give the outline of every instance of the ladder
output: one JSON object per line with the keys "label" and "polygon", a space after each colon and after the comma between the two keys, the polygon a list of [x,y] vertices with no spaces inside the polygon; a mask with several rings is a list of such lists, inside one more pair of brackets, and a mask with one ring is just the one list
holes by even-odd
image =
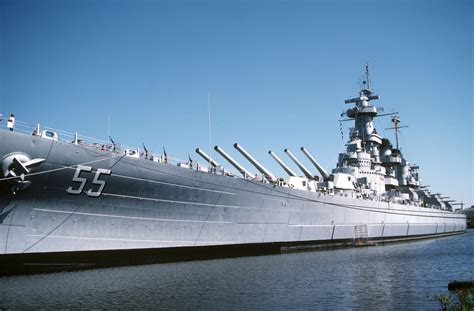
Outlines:
{"label": "ladder", "polygon": [[355,225],[354,230],[354,244],[357,245],[362,245],[367,243],[368,239],[368,234],[367,225],[363,224],[358,224],[360,225]]}

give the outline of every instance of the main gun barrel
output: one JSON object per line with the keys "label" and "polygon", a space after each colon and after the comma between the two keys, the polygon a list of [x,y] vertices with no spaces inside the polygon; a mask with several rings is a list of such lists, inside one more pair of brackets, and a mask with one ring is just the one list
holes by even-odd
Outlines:
{"label": "main gun barrel", "polygon": [[217,168],[219,165],[219,164],[207,155],[202,149],[198,148],[195,151],[202,157],[204,158],[206,162],[210,163],[213,167]]}
{"label": "main gun barrel", "polygon": [[329,175],[327,172],[315,159],[304,147],[301,147],[301,150],[308,158],[317,169],[325,181],[329,179]]}
{"label": "main gun barrel", "polygon": [[244,178],[250,177],[254,176],[242,166],[238,163],[221,148],[220,147],[216,145],[214,148],[218,153],[232,165],[242,174]]}
{"label": "main gun barrel", "polygon": [[273,151],[269,150],[268,152],[277,163],[286,171],[288,175],[293,177],[298,175],[295,173],[281,160]]}
{"label": "main gun barrel", "polygon": [[284,150],[284,151],[294,162],[301,170],[308,179],[314,179],[314,175],[310,173],[308,169],[306,169],[298,159],[287,149]]}
{"label": "main gun barrel", "polygon": [[246,159],[250,162],[264,175],[267,180],[273,183],[277,183],[277,178],[256,160],[244,149],[237,143],[235,143],[234,146]]}

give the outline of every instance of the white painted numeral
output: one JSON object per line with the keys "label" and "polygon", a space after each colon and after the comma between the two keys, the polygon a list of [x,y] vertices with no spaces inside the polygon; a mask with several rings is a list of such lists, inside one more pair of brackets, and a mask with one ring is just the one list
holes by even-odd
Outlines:
{"label": "white painted numeral", "polygon": [[[81,183],[77,190],[69,186],[66,193],[78,195],[82,193],[87,182],[87,178],[80,177],[81,172],[92,172],[92,167],[86,166],[78,165],[73,178],[71,181]],[[99,180],[101,174],[106,175],[111,175],[111,170],[103,169],[99,168],[96,172],[93,179],[92,184],[99,185],[98,191],[93,191],[93,189],[89,189],[86,193],[87,196],[94,197],[98,197],[101,195],[106,183],[104,180]]]}
{"label": "white painted numeral", "polygon": [[106,184],[106,182],[102,180],[99,180],[100,174],[109,175],[111,174],[111,170],[101,169],[97,169],[97,170],[92,183],[95,184],[100,185],[97,191],[93,193],[93,189],[89,189],[86,194],[89,196],[94,197],[99,197],[101,194]]}
{"label": "white painted numeral", "polygon": [[81,183],[78,189],[74,189],[71,187],[68,188],[67,191],[70,194],[77,194],[75,195],[81,194],[85,185],[88,179],[80,177],[79,176],[82,171],[88,172],[92,172],[92,167],[86,166],[78,165],[73,178],[73,182],[77,182]]}

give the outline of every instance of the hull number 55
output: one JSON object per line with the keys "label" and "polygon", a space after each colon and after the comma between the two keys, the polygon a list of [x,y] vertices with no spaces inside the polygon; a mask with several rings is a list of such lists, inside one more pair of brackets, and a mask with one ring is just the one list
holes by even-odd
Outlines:
{"label": "hull number 55", "polygon": [[[83,177],[80,177],[81,172],[85,172],[92,173],[92,167],[86,166],[78,165],[72,180],[74,182],[81,183],[77,189],[70,187],[66,190],[68,194],[73,194],[78,195],[82,193],[87,182],[87,178]],[[98,197],[101,195],[106,183],[104,180],[99,179],[101,175],[110,175],[112,170],[108,170],[99,168],[96,172],[92,181],[92,184],[99,185],[98,189],[95,191],[92,189],[87,190],[86,195],[92,197]]]}

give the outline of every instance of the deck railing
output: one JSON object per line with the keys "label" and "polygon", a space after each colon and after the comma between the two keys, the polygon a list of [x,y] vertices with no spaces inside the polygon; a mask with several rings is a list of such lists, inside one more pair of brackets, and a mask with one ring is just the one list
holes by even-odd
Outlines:
{"label": "deck railing", "polygon": [[[123,154],[127,153],[128,156],[137,158],[146,159],[157,162],[169,164],[202,171],[208,171],[214,173],[222,174],[224,170],[214,169],[208,170],[208,163],[202,164],[195,160],[188,161],[160,153],[151,152],[128,146],[115,142],[103,140],[76,133],[54,128],[40,124],[35,125],[16,119],[15,118],[14,127],[14,131],[30,135],[43,136],[44,131],[47,131],[55,133],[58,141],[74,144],[78,144],[92,148],[106,151],[110,151]],[[9,130],[7,126],[8,117],[3,116],[0,121],[0,129],[5,130]]]}

